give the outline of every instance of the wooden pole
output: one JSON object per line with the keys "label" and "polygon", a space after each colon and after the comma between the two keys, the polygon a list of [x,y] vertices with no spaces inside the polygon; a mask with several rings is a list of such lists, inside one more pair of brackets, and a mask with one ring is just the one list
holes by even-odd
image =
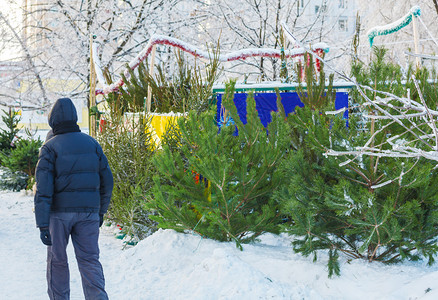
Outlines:
{"label": "wooden pole", "polygon": [[[415,54],[420,54],[419,51],[419,41],[418,30],[418,26],[416,16],[412,15],[413,31],[414,40],[414,44]],[[416,59],[416,67],[419,68],[421,67],[421,62],[420,57],[417,56]]]}
{"label": "wooden pole", "polygon": [[90,84],[89,101],[89,105],[88,109],[89,113],[89,132],[90,136],[95,137],[96,137],[96,116],[90,114],[91,110],[92,107],[96,106],[96,73],[94,65],[93,54],[93,36],[91,33],[90,38]]}
{"label": "wooden pole", "polygon": [[228,120],[227,121],[228,115],[228,109],[227,111],[223,105],[222,106],[221,110],[222,108],[223,124],[224,125],[226,125]]}
{"label": "wooden pole", "polygon": [[[156,45],[154,45],[152,49],[151,56],[149,71],[150,76],[153,77],[154,68],[156,49]],[[147,100],[146,104],[147,110],[148,115],[151,111],[152,90],[152,89],[151,85],[148,86]]]}

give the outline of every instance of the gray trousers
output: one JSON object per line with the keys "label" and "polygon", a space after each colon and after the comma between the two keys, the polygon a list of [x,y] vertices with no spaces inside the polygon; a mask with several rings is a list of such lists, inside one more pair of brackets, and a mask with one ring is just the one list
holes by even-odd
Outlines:
{"label": "gray trousers", "polygon": [[73,244],[78,266],[81,276],[84,295],[86,300],[104,300],[109,299],[104,289],[105,283],[102,266],[99,261],[99,250],[98,246],[99,228],[99,217],[98,213],[57,212],[51,212],[50,219],[50,232],[52,240],[52,246],[48,246],[47,267],[47,271],[48,293],[51,300],[56,300],[60,299],[65,300],[70,299],[70,283],[68,263],[66,249],[70,235]]}

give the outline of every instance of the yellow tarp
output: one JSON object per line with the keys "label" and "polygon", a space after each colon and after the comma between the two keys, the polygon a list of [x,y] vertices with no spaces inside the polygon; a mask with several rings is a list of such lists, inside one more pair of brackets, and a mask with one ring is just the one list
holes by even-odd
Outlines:
{"label": "yellow tarp", "polygon": [[161,145],[161,139],[166,130],[167,127],[170,122],[172,122],[176,123],[179,116],[173,115],[153,115],[151,121],[151,125],[153,129],[152,135],[154,139],[157,146]]}

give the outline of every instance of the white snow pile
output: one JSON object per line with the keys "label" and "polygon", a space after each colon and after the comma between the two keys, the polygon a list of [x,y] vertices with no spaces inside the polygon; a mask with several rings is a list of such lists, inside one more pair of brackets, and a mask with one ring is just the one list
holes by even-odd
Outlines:
{"label": "white snow pile", "polygon": [[[107,291],[111,300],[141,299],[315,299],[438,299],[438,264],[428,268],[425,262],[409,262],[389,266],[377,263],[341,260],[341,276],[329,279],[326,270],[327,256],[323,253],[315,264],[311,257],[307,258],[293,252],[290,244],[291,238],[283,235],[264,234],[256,244],[244,245],[244,251],[237,250],[234,243],[222,243],[202,238],[195,235],[177,233],[171,230],[160,230],[134,247],[122,251],[122,242],[114,237],[114,228],[103,226],[100,239],[101,259],[106,279]],[[47,299],[45,276],[45,265],[46,247],[39,241],[39,231],[35,228],[34,215],[32,211],[33,198],[22,193],[0,192],[0,217],[2,224],[0,231],[0,299],[30,299],[34,300]],[[71,299],[83,299],[79,274],[71,244],[68,248],[71,280]]]}

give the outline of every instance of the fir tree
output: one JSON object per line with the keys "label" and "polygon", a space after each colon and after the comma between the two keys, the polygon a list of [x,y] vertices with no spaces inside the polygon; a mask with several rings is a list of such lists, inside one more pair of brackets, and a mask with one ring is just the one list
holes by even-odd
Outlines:
{"label": "fir tree", "polygon": [[[123,225],[122,235],[126,235],[130,241],[135,242],[145,237],[156,230],[156,223],[149,218],[150,212],[144,206],[144,199],[153,185],[152,178],[156,171],[151,162],[156,147],[150,132],[150,119],[142,111],[142,107],[137,107],[133,102],[136,94],[111,94],[106,101],[108,106],[105,116],[105,123],[98,135],[98,139],[105,152],[114,177],[114,186],[112,198],[107,217],[110,221]],[[140,112],[127,113],[127,108],[133,109],[137,108]]]}
{"label": "fir tree", "polygon": [[[146,65],[141,63],[135,72],[131,71],[129,79],[122,75],[125,85],[117,92],[107,95],[106,102],[105,122],[98,137],[107,155],[114,176],[115,186],[108,216],[110,220],[123,225],[123,233],[135,239],[144,237],[156,230],[156,222],[149,218],[151,214],[150,209],[146,207],[153,183],[152,178],[157,172],[151,161],[157,149],[151,133],[151,116],[145,113],[148,88],[152,88],[152,101],[151,110],[160,113],[173,112],[182,112],[186,110],[195,108],[201,111],[205,110],[210,106],[212,98],[212,85],[217,75],[218,61],[215,56],[205,66],[203,75],[199,69],[191,70],[179,51],[177,59],[178,65],[176,72],[171,76],[165,74],[161,67],[157,66],[156,76],[151,76]],[[177,125],[170,121],[167,135],[163,136],[162,143],[167,143],[172,150],[179,151],[179,139],[180,134]],[[107,72],[107,82],[111,82],[111,78]]]}
{"label": "fir tree", "polygon": [[[438,225],[438,188],[435,183],[438,173],[431,162],[424,159],[392,158],[379,158],[371,156],[363,156],[348,158],[340,158],[324,155],[327,150],[346,151],[357,146],[361,146],[373,136],[376,144],[396,130],[388,121],[377,122],[362,118],[360,114],[350,114],[348,127],[345,120],[324,113],[326,109],[333,110],[333,104],[329,102],[317,110],[308,106],[297,108],[296,113],[289,116],[288,121],[292,128],[291,137],[295,142],[281,169],[284,178],[289,178],[289,182],[275,194],[276,200],[282,203],[282,212],[290,217],[291,222],[284,224],[284,229],[297,237],[293,242],[294,250],[305,255],[313,254],[316,260],[318,250],[328,250],[329,258],[328,264],[329,276],[340,273],[340,269],[338,260],[340,251],[352,259],[362,259],[391,263],[406,259],[416,260],[425,256],[431,264],[438,249],[436,232]],[[390,77],[396,89],[403,89],[402,85],[398,85],[400,74],[396,67],[384,63],[381,56],[371,66],[375,86],[385,87]],[[369,81],[369,77],[365,76],[361,79]],[[385,129],[376,134],[376,129]],[[311,104],[313,99],[306,99]]]}
{"label": "fir tree", "polygon": [[[321,67],[319,72],[315,71],[313,57],[310,53],[305,53],[304,58],[305,63],[304,68],[304,82],[300,80],[297,88],[297,92],[301,100],[304,104],[306,106],[319,111],[329,103],[334,102],[335,96],[335,92],[333,89],[333,80],[334,76],[331,73],[328,79],[328,84],[326,87],[326,76],[324,70],[323,64],[321,61]],[[301,72],[301,67],[302,66],[298,65],[297,70],[298,76]],[[305,85],[303,86],[303,82]]]}
{"label": "fir tree", "polygon": [[21,139],[17,141],[14,149],[12,149],[9,155],[2,155],[2,162],[5,167],[9,168],[12,172],[21,171],[25,173],[30,177],[33,177],[35,174],[35,170],[38,159],[39,150],[42,144],[42,140],[25,139]]}
{"label": "fir tree", "polygon": [[12,142],[19,131],[18,124],[21,118],[18,112],[10,108],[9,112],[3,110],[4,115],[2,117],[2,122],[6,125],[6,129],[0,128],[0,151],[6,154],[10,152],[13,147]]}
{"label": "fir tree", "polygon": [[[276,174],[276,168],[284,153],[289,142],[286,140],[287,130],[285,122],[275,114],[267,129],[263,127],[257,114],[253,96],[250,92],[247,101],[247,123],[243,124],[233,103],[234,83],[229,83],[226,88],[223,104],[235,122],[236,126],[223,126],[219,132],[212,111],[200,114],[191,111],[187,118],[179,120],[178,124],[181,134],[180,151],[171,152],[169,147],[165,145],[161,154],[154,158],[154,162],[161,176],[156,176],[153,198],[148,206],[158,214],[154,218],[162,228],[170,228],[184,232],[195,232],[203,236],[222,241],[235,241],[238,246],[243,242],[251,241],[264,232],[277,232],[279,219],[278,204],[272,198],[272,192],[278,186],[280,178]],[[200,176],[206,180],[196,180]],[[238,135],[234,134],[237,126]]]}

